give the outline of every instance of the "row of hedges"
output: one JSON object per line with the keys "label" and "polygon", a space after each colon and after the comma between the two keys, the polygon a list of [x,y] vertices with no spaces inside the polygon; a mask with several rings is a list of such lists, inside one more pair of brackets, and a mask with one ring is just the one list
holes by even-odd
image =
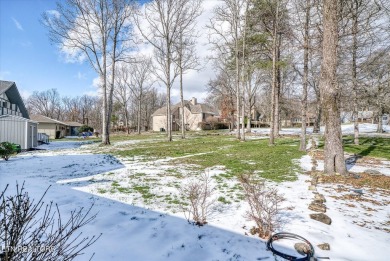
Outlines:
{"label": "row of hedges", "polygon": [[229,124],[228,123],[218,122],[210,122],[212,123],[206,122],[200,122],[198,126],[200,129],[205,130],[212,130],[227,129],[229,128]]}

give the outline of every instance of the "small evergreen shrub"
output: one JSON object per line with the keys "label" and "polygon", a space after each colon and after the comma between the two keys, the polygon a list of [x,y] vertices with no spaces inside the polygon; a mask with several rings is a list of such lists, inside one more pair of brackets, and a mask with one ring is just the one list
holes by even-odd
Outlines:
{"label": "small evergreen shrub", "polygon": [[81,125],[83,126],[79,127],[79,133],[86,132],[92,132],[93,130],[93,128],[87,125]]}
{"label": "small evergreen shrub", "polygon": [[17,151],[17,145],[9,142],[3,142],[1,143],[0,144],[0,157],[4,159],[7,162],[10,157],[10,156],[16,153]]}

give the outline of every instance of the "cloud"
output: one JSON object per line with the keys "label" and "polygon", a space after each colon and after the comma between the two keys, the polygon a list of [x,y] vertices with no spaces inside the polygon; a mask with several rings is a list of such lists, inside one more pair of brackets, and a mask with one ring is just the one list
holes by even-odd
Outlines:
{"label": "cloud", "polygon": [[94,77],[91,87],[98,89],[100,89],[101,85],[102,87],[102,82],[100,78],[101,77],[96,77],[95,79]]}
{"label": "cloud", "polygon": [[11,72],[7,71],[0,71],[0,80],[7,80],[8,76],[11,75]]}
{"label": "cloud", "polygon": [[50,16],[52,16],[56,18],[56,19],[60,18],[60,13],[58,11],[54,10],[47,10],[46,13]]}
{"label": "cloud", "polygon": [[48,26],[50,24],[53,22],[53,19],[59,19],[61,15],[60,14],[58,11],[54,10],[49,10],[45,11],[45,13],[47,15],[48,21],[44,20],[43,21],[44,25]]}
{"label": "cloud", "polygon": [[75,75],[75,79],[76,77],[77,79],[82,80],[87,79],[86,74],[84,73],[79,72]]}
{"label": "cloud", "polygon": [[96,91],[87,91],[83,92],[83,95],[87,95],[93,97],[100,97],[100,94]]}
{"label": "cloud", "polygon": [[22,88],[18,87],[20,95],[21,95],[24,100],[27,100],[31,94],[31,92]]}
{"label": "cloud", "polygon": [[84,95],[86,95],[96,97],[100,97],[102,93],[100,86],[101,86],[101,82],[99,77],[94,77],[90,86],[88,86],[87,90],[82,93]]}
{"label": "cloud", "polygon": [[10,18],[13,20],[13,21],[15,25],[18,30],[24,31],[24,30],[20,22],[13,17]]}

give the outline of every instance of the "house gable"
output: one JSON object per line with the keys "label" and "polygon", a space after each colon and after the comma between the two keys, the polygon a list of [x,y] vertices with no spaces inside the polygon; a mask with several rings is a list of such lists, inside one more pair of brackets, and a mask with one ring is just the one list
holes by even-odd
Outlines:
{"label": "house gable", "polygon": [[[192,101],[184,100],[184,121],[187,129],[196,130],[198,127],[199,122],[205,121],[207,117],[219,115],[211,106],[203,103],[197,103],[196,98],[192,98]],[[158,131],[162,129],[166,129],[166,117],[167,113],[166,107],[161,107],[152,114],[153,118],[153,130]],[[179,127],[181,120],[181,102],[171,106],[172,124],[172,129],[176,131]]]}
{"label": "house gable", "polygon": [[21,116],[27,119],[29,119],[29,115],[22,98],[19,92],[15,83],[16,82],[4,81],[0,80],[0,115],[12,115]]}

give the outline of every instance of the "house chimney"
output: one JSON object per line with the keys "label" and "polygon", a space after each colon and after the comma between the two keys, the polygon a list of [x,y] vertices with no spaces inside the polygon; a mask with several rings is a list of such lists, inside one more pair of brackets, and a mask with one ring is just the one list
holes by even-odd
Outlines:
{"label": "house chimney", "polygon": [[191,102],[192,105],[196,105],[197,103],[197,99],[194,97],[192,97]]}

